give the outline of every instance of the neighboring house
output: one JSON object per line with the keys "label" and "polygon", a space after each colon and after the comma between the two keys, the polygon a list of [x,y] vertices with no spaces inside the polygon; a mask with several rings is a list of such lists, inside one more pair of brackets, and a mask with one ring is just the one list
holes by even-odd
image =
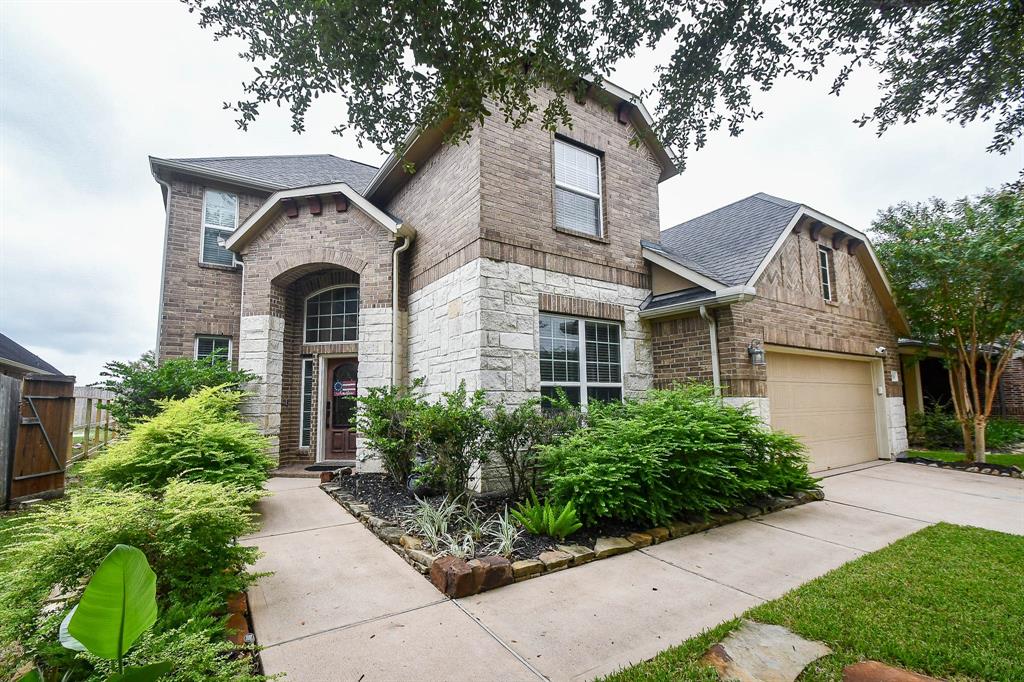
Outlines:
{"label": "neighboring house", "polygon": [[61,372],[41,358],[0,332],[0,374],[20,379],[30,374],[35,374],[63,376]]}
{"label": "neighboring house", "polygon": [[[438,129],[411,135],[403,158],[391,157],[378,169],[330,156],[150,159],[153,174],[163,187],[167,218],[157,356],[204,356],[221,348],[238,365],[263,377],[246,409],[268,435],[281,462],[351,461],[364,453],[354,428],[355,397],[374,387],[421,378],[430,397],[465,384],[511,404],[563,388],[574,401],[616,400],[676,381],[715,379],[730,401],[751,403],[766,422],[806,437],[817,469],[888,456],[906,449],[896,338],[905,328],[865,235],[799,204],[759,195],[660,233],[657,185],[676,174],[669,154],[651,135],[651,117],[633,95],[606,83],[581,102],[568,102],[574,126],[553,135],[534,122],[518,130],[495,116],[459,146],[446,145]],[[767,350],[767,366],[748,351]],[[551,94],[537,92],[541,108]]]}

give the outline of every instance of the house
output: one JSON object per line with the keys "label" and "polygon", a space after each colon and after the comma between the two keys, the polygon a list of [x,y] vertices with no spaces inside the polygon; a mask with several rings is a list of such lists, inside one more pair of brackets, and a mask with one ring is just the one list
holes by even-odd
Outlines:
{"label": "house", "polygon": [[10,376],[19,379],[31,374],[65,376],[59,370],[38,356],[0,332],[0,375]]}
{"label": "house", "polygon": [[[262,378],[246,411],[272,439],[274,454],[283,463],[360,461],[360,468],[373,468],[354,429],[355,397],[374,387],[421,377],[430,396],[465,383],[509,404],[562,389],[579,404],[642,395],[648,388],[692,379],[713,380],[730,402],[750,404],[766,422],[804,437],[818,470],[892,455],[906,449],[896,338],[906,329],[864,234],[804,205],[759,194],[661,233],[658,212],[658,185],[676,173],[670,155],[651,134],[651,116],[633,95],[606,82],[569,106],[574,126],[553,134],[534,122],[517,130],[495,116],[457,147],[444,143],[442,129],[411,134],[403,157],[391,156],[379,169],[331,156],[150,159],[152,172],[162,188],[167,217],[157,357],[205,356],[217,350]],[[537,91],[541,108],[552,94]]]}

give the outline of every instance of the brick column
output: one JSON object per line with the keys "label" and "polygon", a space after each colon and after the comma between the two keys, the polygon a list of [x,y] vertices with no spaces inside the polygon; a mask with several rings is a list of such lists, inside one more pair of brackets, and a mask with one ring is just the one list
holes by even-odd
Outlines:
{"label": "brick column", "polygon": [[243,404],[242,413],[257,425],[262,433],[270,438],[268,453],[275,460],[279,459],[279,441],[281,414],[282,380],[285,323],[283,318],[270,315],[249,315],[241,318],[238,360],[239,368],[257,375],[259,379],[246,387],[252,395]]}

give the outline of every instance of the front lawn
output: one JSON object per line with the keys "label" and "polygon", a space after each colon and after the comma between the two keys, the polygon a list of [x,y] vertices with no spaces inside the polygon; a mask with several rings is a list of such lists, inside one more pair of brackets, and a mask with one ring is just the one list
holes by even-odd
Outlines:
{"label": "front lawn", "polygon": [[[909,457],[919,457],[950,462],[962,462],[966,461],[965,453],[961,452],[949,450],[911,450],[907,453]],[[1016,466],[1024,469],[1024,454],[1010,454],[990,453],[986,455],[986,463],[1008,466]]]}
{"label": "front lawn", "polygon": [[[811,664],[799,679],[805,682],[841,681],[843,666],[868,658],[949,680],[1024,680],[1024,570],[1024,537],[940,523],[848,564],[781,597],[744,613],[746,619],[786,626],[806,638],[826,642],[836,653]],[[697,663],[704,651],[738,625],[734,619],[662,653],[655,658],[605,678],[617,682],[640,680],[717,680],[715,670]]]}

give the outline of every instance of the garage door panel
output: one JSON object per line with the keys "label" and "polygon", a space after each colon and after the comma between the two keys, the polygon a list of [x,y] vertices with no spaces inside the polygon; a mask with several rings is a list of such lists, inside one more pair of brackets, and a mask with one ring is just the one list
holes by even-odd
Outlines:
{"label": "garage door panel", "polygon": [[796,435],[806,447],[811,461],[810,470],[817,471],[872,460],[878,458],[876,432],[875,394],[871,363],[857,360],[783,353],[768,353],[768,391],[772,427]]}

